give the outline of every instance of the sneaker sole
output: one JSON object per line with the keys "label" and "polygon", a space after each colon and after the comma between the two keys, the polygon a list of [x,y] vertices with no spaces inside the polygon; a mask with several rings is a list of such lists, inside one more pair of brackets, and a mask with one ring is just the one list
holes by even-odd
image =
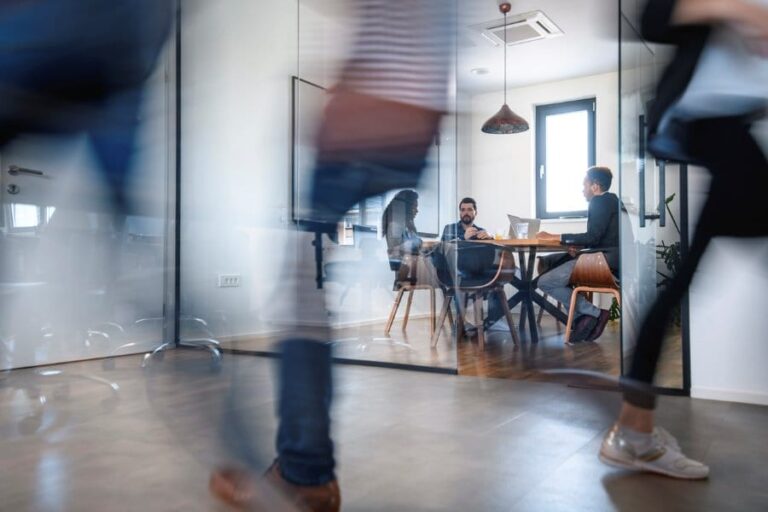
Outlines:
{"label": "sneaker sole", "polygon": [[664,470],[655,466],[639,461],[629,462],[616,459],[606,455],[601,451],[598,455],[599,460],[605,464],[616,468],[632,470],[658,474],[677,479],[690,480],[703,480],[708,478],[708,475],[698,476],[683,475]]}

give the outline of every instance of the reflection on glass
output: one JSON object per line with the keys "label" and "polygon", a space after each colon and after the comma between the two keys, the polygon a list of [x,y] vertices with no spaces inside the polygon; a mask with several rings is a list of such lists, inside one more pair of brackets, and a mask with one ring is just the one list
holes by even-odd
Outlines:
{"label": "reflection on glass", "polygon": [[584,199],[581,193],[584,170],[589,167],[589,155],[588,116],[587,111],[580,111],[546,116],[546,125],[547,194],[546,203],[548,212],[580,211],[585,209]]}
{"label": "reflection on glass", "polygon": [[56,210],[55,206],[38,206],[34,204],[20,203],[9,203],[10,213],[10,228],[15,229],[28,230],[32,228],[36,228],[44,224],[49,224]]}
{"label": "reflection on glass", "polygon": [[36,205],[28,204],[15,203],[11,205],[11,219],[12,227],[19,229],[37,227],[40,223],[39,209]]}
{"label": "reflection on glass", "polygon": [[49,206],[45,207],[45,223],[49,223],[54,214],[56,210],[57,209],[53,206]]}

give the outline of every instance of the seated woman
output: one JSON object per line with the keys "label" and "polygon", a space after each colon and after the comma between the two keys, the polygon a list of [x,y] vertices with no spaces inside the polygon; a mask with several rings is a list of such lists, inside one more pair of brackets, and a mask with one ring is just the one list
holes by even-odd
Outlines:
{"label": "seated woman", "polygon": [[382,234],[386,240],[391,270],[396,271],[395,290],[404,282],[414,285],[436,285],[436,280],[434,268],[430,260],[422,254],[423,242],[418,233],[415,223],[415,218],[418,213],[418,193],[412,190],[403,190],[398,193],[385,208],[382,217]]}

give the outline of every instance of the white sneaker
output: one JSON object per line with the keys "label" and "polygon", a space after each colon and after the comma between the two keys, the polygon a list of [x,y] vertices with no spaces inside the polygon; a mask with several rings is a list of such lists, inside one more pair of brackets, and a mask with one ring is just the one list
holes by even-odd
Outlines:
{"label": "white sneaker", "polygon": [[659,427],[655,428],[652,434],[652,446],[642,453],[637,453],[634,446],[627,439],[618,425],[614,425],[604,439],[599,452],[599,459],[604,463],[618,468],[646,471],[660,474],[675,478],[692,480],[705,479],[709,476],[709,467],[699,462],[688,458],[683,454],[677,441],[671,434],[664,429]]}

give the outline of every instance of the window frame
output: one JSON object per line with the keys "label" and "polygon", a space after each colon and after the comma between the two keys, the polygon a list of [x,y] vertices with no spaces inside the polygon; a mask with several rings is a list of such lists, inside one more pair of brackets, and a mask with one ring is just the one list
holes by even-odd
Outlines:
{"label": "window frame", "polygon": [[547,211],[546,197],[547,185],[546,160],[546,120],[548,116],[581,111],[586,111],[588,115],[588,167],[596,165],[596,119],[597,101],[596,97],[589,98],[536,106],[535,163],[536,203],[536,216],[540,219],[579,219],[587,217],[587,210],[552,212]]}

